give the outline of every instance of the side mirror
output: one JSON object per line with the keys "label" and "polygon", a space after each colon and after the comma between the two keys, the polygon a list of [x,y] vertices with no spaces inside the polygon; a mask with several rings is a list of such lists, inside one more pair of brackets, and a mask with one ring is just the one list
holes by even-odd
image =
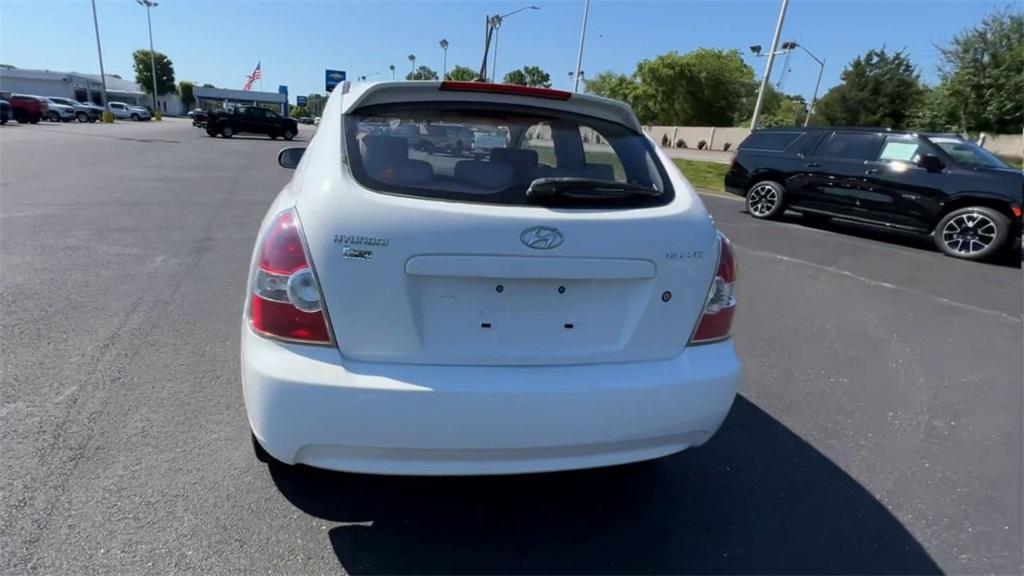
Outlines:
{"label": "side mirror", "polygon": [[302,147],[290,147],[288,148],[281,149],[278,155],[278,162],[281,167],[289,169],[293,169],[297,167],[306,149]]}
{"label": "side mirror", "polygon": [[944,169],[944,163],[936,155],[930,154],[921,154],[915,157],[915,164],[920,167],[930,172],[938,172]]}

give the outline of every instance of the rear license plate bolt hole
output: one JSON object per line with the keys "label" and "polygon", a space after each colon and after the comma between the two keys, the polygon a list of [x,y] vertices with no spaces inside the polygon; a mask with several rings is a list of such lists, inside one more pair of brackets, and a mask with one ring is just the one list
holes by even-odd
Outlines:
{"label": "rear license plate bolt hole", "polygon": [[664,302],[668,302],[671,300],[672,296],[671,292],[668,291],[664,291],[660,299]]}
{"label": "rear license plate bolt hole", "polygon": [[497,285],[495,289],[497,293],[501,294],[504,290],[504,286],[500,284],[498,285]]}
{"label": "rear license plate bolt hole", "polygon": [[493,325],[489,322],[485,322],[481,323],[481,328],[489,329]]}
{"label": "rear license plate bolt hole", "polygon": [[557,290],[559,294],[563,294],[567,291],[566,290],[565,286],[559,286]]}

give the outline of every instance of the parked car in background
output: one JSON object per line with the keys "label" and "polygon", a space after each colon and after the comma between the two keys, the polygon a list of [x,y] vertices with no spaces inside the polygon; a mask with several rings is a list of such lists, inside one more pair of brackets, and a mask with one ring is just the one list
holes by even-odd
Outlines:
{"label": "parked car in background", "polygon": [[486,155],[496,148],[504,148],[507,144],[507,133],[499,130],[494,131],[484,130],[477,130],[473,131],[472,150],[473,155]]}
{"label": "parked car in background", "polygon": [[228,111],[212,111],[208,113],[206,128],[208,134],[212,137],[219,135],[225,138],[230,138],[236,134],[246,133],[267,135],[272,139],[283,138],[287,140],[292,140],[298,132],[297,122],[292,118],[282,116],[271,110],[255,106],[237,106]]}
{"label": "parked car in background", "polygon": [[152,116],[146,107],[134,106],[121,102],[109,102],[110,111],[115,118],[124,119],[129,119],[137,121],[150,120]]}
{"label": "parked car in background", "polygon": [[[734,252],[687,181],[647,138],[634,112],[623,102],[557,90],[460,82],[405,82],[361,85],[331,93],[323,122],[307,149],[287,148],[278,155],[282,167],[304,166],[269,207],[254,246],[241,328],[241,368],[246,408],[257,458],[363,473],[431,475],[509,474],[607,466],[663,457],[707,442],[722,424],[736,396],[741,368],[729,333],[736,305]],[[508,126],[512,137],[501,153],[484,161],[413,152],[410,139],[371,131],[401,121],[459,126]],[[554,165],[542,164],[523,136],[532,128],[555,126]],[[606,153],[589,155],[582,144],[582,130],[593,130],[612,144]]]}
{"label": "parked car in background", "polygon": [[94,122],[100,118],[102,108],[98,109],[89,103],[79,102],[68,98],[56,97],[46,97],[49,102],[71,107],[74,114],[74,118],[79,122]]}
{"label": "parked car in background", "polygon": [[36,96],[21,94],[12,94],[9,100],[12,116],[18,123],[29,123],[36,124],[48,114],[48,103],[41,98]]}
{"label": "parked car in background", "polygon": [[47,104],[48,111],[45,117],[48,121],[55,122],[67,122],[75,119],[75,111],[74,107],[54,101],[48,97],[41,97]]}
{"label": "parked car in background", "polygon": [[724,180],[727,191],[746,197],[747,210],[753,218],[774,219],[788,209],[822,220],[836,218],[923,234],[930,234],[939,250],[948,255],[971,260],[987,259],[1011,244],[1021,234],[1022,171],[1013,168],[988,151],[956,135],[931,134],[871,128],[774,128],[754,131],[740,145]]}
{"label": "parked car in background", "polygon": [[188,113],[192,120],[193,126],[201,128],[205,128],[207,123],[208,115],[208,111],[198,108],[193,110]]}

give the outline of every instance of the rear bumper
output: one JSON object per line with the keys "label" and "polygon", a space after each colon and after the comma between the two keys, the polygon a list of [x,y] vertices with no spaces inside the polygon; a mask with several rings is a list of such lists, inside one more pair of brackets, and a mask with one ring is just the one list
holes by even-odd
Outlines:
{"label": "rear bumper", "polygon": [[242,379],[249,424],[266,451],[286,464],[301,463],[323,468],[363,473],[434,475],[525,473],[605,466],[661,457],[707,441],[721,425],[734,399],[740,379],[740,367],[731,341],[688,348],[674,359],[652,362],[567,366],[521,367],[376,364],[343,360],[337,349],[289,344],[261,338],[243,324],[241,354]]}
{"label": "rear bumper", "polygon": [[745,197],[747,190],[749,177],[744,174],[738,173],[733,169],[726,173],[724,181],[724,187],[727,192]]}

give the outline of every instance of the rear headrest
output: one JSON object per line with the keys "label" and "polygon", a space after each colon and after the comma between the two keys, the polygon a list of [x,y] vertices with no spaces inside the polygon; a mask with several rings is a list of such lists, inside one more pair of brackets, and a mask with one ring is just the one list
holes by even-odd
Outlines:
{"label": "rear headrest", "polygon": [[360,142],[360,153],[364,164],[368,171],[376,172],[392,166],[399,162],[408,160],[408,142],[405,138],[383,135],[365,135]]}
{"label": "rear headrest", "polygon": [[514,177],[513,169],[509,164],[471,160],[457,162],[454,173],[456,179],[468,184],[494,190],[506,187],[513,181]]}
{"label": "rear headrest", "polygon": [[515,176],[521,179],[532,178],[537,171],[539,159],[538,154],[535,150],[523,149],[497,148],[493,148],[490,153],[490,158],[492,162],[499,163],[505,163],[512,166]]}

